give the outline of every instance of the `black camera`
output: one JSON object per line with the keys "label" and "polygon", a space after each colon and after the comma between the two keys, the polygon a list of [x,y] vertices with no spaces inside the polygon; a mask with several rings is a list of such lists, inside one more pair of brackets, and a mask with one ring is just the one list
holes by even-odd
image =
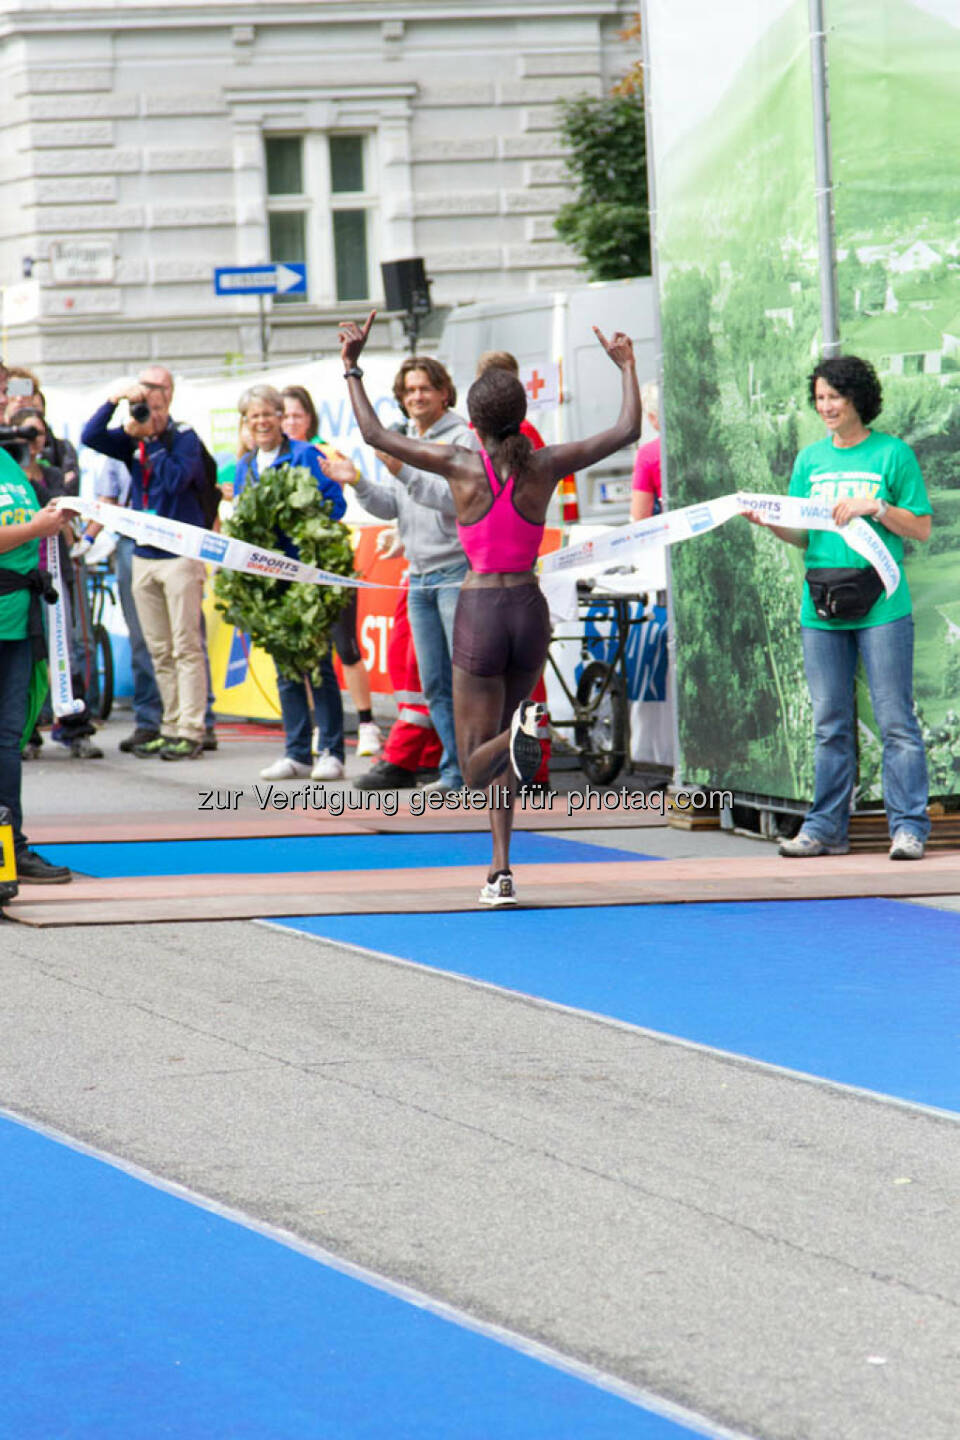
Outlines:
{"label": "black camera", "polygon": [[133,420],[140,424],[144,424],[150,421],[151,415],[149,406],[145,401],[141,400],[130,404],[130,413]]}
{"label": "black camera", "polygon": [[30,442],[34,440],[40,432],[37,428],[29,425],[24,427],[6,426],[0,426],[0,449],[5,451],[22,467],[28,462],[30,454]]}

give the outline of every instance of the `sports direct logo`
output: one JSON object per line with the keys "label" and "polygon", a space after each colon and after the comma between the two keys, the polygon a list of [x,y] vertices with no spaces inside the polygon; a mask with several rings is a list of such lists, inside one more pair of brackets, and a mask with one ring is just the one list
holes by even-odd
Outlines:
{"label": "sports direct logo", "polygon": [[265,553],[254,551],[250,556],[244,568],[248,571],[277,577],[296,578],[300,568],[299,563],[287,558],[275,556]]}

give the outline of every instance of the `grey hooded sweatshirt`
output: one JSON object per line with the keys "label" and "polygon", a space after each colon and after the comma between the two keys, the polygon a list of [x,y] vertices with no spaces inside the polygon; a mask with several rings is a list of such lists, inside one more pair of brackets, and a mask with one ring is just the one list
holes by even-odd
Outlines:
{"label": "grey hooded sweatshirt", "polygon": [[[456,530],[455,511],[450,486],[443,477],[404,464],[396,477],[388,476],[378,483],[361,476],[354,489],[358,500],[369,513],[380,519],[397,520],[399,534],[412,574],[422,574],[466,561]],[[448,444],[459,444],[468,449],[476,449],[476,439],[467,422],[456,412],[448,409],[424,435],[420,435],[409,421],[407,433],[416,438]]]}

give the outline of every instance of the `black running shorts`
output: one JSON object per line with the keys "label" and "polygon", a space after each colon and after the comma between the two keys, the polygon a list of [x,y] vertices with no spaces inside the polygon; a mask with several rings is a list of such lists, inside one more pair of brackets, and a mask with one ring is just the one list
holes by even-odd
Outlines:
{"label": "black running shorts", "polygon": [[539,672],[545,660],[551,635],[548,605],[536,580],[527,584],[505,587],[477,587],[465,586],[461,589],[455,615],[452,662],[469,673],[486,677],[505,674],[509,671]]}

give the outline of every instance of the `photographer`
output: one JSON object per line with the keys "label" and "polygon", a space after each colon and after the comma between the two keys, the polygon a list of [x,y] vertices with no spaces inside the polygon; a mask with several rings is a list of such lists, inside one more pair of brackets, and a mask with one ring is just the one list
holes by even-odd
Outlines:
{"label": "photographer", "polygon": [[[87,708],[83,667],[77,663],[77,643],[72,622],[86,598],[77,595],[69,549],[74,537],[69,518],[62,511],[63,523],[57,540],[64,601],[67,612],[67,639],[72,685],[76,697],[84,702],[84,708],[79,713],[55,719],[51,733],[51,739],[69,748],[71,756],[78,759],[103,759],[103,751],[90,740],[97,731]],[[38,409],[26,407],[12,411],[11,424],[30,436],[28,453],[20,459],[21,466],[34,489],[41,506],[72,491],[68,490],[62,471],[47,461],[49,434],[42,412]],[[41,742],[38,730],[24,752],[24,758],[34,758]]]}
{"label": "photographer", "polygon": [[14,366],[7,369],[7,388],[5,405],[9,423],[16,425],[14,415],[17,410],[28,407],[38,411],[46,427],[46,439],[42,453],[48,463],[61,471],[63,478],[63,494],[70,495],[79,495],[80,469],[76,449],[69,440],[55,436],[46,415],[46,401],[36,375],[27,368]]}
{"label": "photographer", "polygon": [[[203,754],[207,695],[206,663],[201,628],[201,606],[205,570],[201,561],[137,543],[133,552],[133,591],[137,612],[164,705],[160,736],[134,747],[136,756],[174,760],[199,758]],[[205,523],[200,497],[206,479],[203,447],[194,430],[170,420],[173,380],[168,369],[150,365],[135,382],[122,380],[84,427],[81,443],[126,465],[132,475],[131,508],[203,528]],[[131,413],[122,427],[109,427],[115,410],[120,401],[127,400]]]}
{"label": "photographer", "polygon": [[73,877],[66,867],[51,865],[28,849],[22,823],[21,789],[22,773],[21,750],[25,733],[32,725],[45,681],[42,663],[45,654],[39,608],[44,579],[38,567],[39,539],[57,536],[64,521],[63,513],[50,505],[40,508],[35,491],[14,458],[4,449],[0,449],[0,805],[11,813],[17,878],[29,883],[66,883]]}

